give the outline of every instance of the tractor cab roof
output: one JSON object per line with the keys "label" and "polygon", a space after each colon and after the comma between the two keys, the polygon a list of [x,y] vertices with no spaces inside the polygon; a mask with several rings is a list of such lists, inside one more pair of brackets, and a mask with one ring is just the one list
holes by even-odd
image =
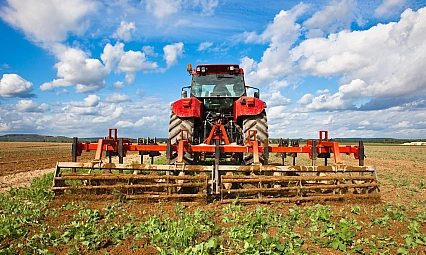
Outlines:
{"label": "tractor cab roof", "polygon": [[188,71],[191,69],[191,74],[196,75],[220,74],[243,74],[244,72],[242,68],[240,68],[238,64],[202,64],[197,66],[195,69],[193,69],[188,66]]}

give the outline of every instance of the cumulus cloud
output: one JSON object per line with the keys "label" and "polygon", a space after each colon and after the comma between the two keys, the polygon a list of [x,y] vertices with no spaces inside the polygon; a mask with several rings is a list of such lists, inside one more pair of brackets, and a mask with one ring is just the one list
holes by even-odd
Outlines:
{"label": "cumulus cloud", "polygon": [[267,106],[287,105],[290,104],[291,100],[282,96],[281,92],[279,91],[275,91],[277,92],[272,93],[268,100],[265,102],[267,102]]}
{"label": "cumulus cloud", "polygon": [[92,94],[93,95],[89,95],[82,101],[73,101],[69,102],[69,105],[77,107],[94,107],[98,105],[100,101],[100,97]]}
{"label": "cumulus cloud", "polygon": [[127,84],[131,84],[134,82],[135,76],[138,71],[154,69],[158,68],[158,64],[156,62],[152,62],[148,60],[144,52],[138,51],[124,51],[124,43],[117,43],[113,46],[109,43],[104,47],[104,51],[101,55],[101,58],[104,64],[106,69],[110,71],[121,72],[125,72],[126,74],[125,80]]}
{"label": "cumulus cloud", "polygon": [[31,100],[19,100],[16,105],[16,109],[19,111],[24,112],[44,112],[49,110],[49,106],[45,103],[43,103],[40,105],[37,103]]}
{"label": "cumulus cloud", "polygon": [[93,92],[101,89],[106,86],[105,79],[106,75],[108,75],[108,71],[98,59],[88,58],[88,54],[80,49],[65,47],[59,44],[57,50],[57,55],[60,61],[55,66],[57,69],[57,76],[61,78],[45,83],[40,86],[40,90],[52,90],[58,87],[70,86],[71,85],[76,84],[76,92],[82,93]]}
{"label": "cumulus cloud", "polygon": [[5,97],[14,97],[25,98],[34,97],[35,95],[31,93],[33,90],[33,85],[31,82],[27,81],[20,76],[16,74],[3,74],[2,78],[0,81],[0,96]]}
{"label": "cumulus cloud", "polygon": [[105,123],[118,118],[121,116],[124,110],[122,106],[116,107],[116,105],[115,104],[111,104],[108,108],[107,106],[106,108],[101,110],[100,114],[101,116],[94,118],[93,121],[95,123]]}
{"label": "cumulus cloud", "polygon": [[134,123],[130,121],[118,121],[116,124],[116,126],[121,127],[135,127],[150,126],[158,121],[158,116],[145,116],[134,122]]}
{"label": "cumulus cloud", "polygon": [[164,52],[164,57],[163,57],[166,61],[167,67],[170,67],[176,65],[178,57],[182,57],[184,44],[181,42],[177,43],[176,43],[169,45],[167,45],[163,48]]}
{"label": "cumulus cloud", "polygon": [[138,71],[143,70],[154,69],[158,67],[157,63],[147,61],[146,57],[144,53],[139,51],[133,51],[131,50],[126,52],[121,56],[120,61],[118,65],[118,70],[128,73],[134,73]]}
{"label": "cumulus cloud", "polygon": [[134,33],[136,29],[135,22],[131,22],[121,21],[120,25],[111,37],[116,38],[124,41],[127,42],[131,40]]}
{"label": "cumulus cloud", "polygon": [[112,86],[114,89],[119,90],[124,88],[124,83],[120,81],[116,81],[118,82],[114,82]]}
{"label": "cumulus cloud", "polygon": [[72,114],[77,116],[84,115],[82,116],[89,115],[99,115],[99,113],[102,107],[100,97],[92,94],[93,95],[89,95],[82,101],[73,101],[69,102],[67,106],[62,109],[65,115],[66,114]]}
{"label": "cumulus cloud", "polygon": [[104,64],[106,69],[111,72],[115,69],[120,61],[121,58],[124,54],[124,44],[120,42],[118,42],[113,46],[109,43],[106,44],[104,48],[103,52],[101,55],[101,60],[102,60]]}
{"label": "cumulus cloud", "polygon": [[257,62],[247,57],[241,59],[244,61],[241,66],[247,66],[251,67],[251,71],[246,71],[246,79],[249,84],[258,85],[267,84],[286,73],[290,72],[292,68],[291,63],[285,60],[289,58],[289,50],[299,37],[301,28],[300,24],[296,23],[297,18],[306,11],[308,5],[301,3],[287,11],[283,10],[276,15],[272,23],[268,24],[267,28],[260,34],[253,32],[244,33],[245,41],[247,43],[268,43],[269,47],[264,51],[261,62]]}
{"label": "cumulus cloud", "polygon": [[426,75],[422,67],[426,64],[426,36],[424,32],[426,21],[426,7],[415,12],[409,9],[402,13],[400,21],[387,24],[380,24],[364,31],[344,31],[331,35],[327,38],[320,38],[305,40],[298,46],[291,50],[292,60],[297,63],[296,67],[302,72],[320,75],[326,75],[345,74],[341,80],[341,85],[338,91],[334,95],[324,94],[311,99],[310,109],[337,109],[352,108],[354,103],[362,99],[368,99],[368,102],[361,105],[359,109],[364,110],[383,109],[409,102],[420,95],[426,93]]}
{"label": "cumulus cloud", "polygon": [[310,18],[303,22],[303,26],[309,29],[306,37],[316,37],[323,36],[324,32],[326,34],[338,32],[344,29],[349,29],[351,24],[355,18],[352,6],[348,0],[338,1],[334,0],[329,5],[318,11]]}
{"label": "cumulus cloud", "polygon": [[383,17],[390,16],[397,11],[399,11],[404,5],[406,1],[407,0],[383,0],[382,4],[375,9],[375,15],[379,17]]}
{"label": "cumulus cloud", "polygon": [[108,95],[105,99],[104,101],[106,102],[113,103],[126,102],[130,102],[131,100],[130,96],[129,96],[125,94],[117,93],[113,93],[115,94]]}
{"label": "cumulus cloud", "polygon": [[67,39],[69,33],[77,35],[82,35],[86,30],[89,24],[88,19],[82,19],[95,12],[99,9],[99,5],[96,1],[74,0],[61,1],[59,0],[40,0],[36,1],[30,0],[8,0],[6,5],[0,10],[0,17],[12,26],[23,31],[28,38],[36,42],[40,42],[44,44],[48,44],[52,42],[61,42]]}

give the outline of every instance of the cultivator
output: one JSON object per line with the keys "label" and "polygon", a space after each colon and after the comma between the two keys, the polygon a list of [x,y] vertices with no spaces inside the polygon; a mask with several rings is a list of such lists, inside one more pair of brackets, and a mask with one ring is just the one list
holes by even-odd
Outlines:
{"label": "cultivator", "polygon": [[[132,144],[130,139],[117,138],[117,129],[109,129],[108,137],[99,140],[97,144],[79,142],[77,138],[74,138],[72,149],[73,162],[58,162],[53,182],[53,190],[56,194],[67,193],[79,193],[83,192],[93,194],[120,193],[131,199],[177,199],[192,200],[198,198],[209,200],[219,200],[226,203],[237,200],[241,202],[270,202],[274,201],[293,202],[319,200],[333,200],[345,198],[376,198],[380,195],[375,168],[371,166],[364,166],[364,147],[361,140],[358,146],[339,146],[337,142],[328,140],[328,131],[320,131],[319,140],[311,140],[301,147],[298,141],[280,140],[279,145],[269,146],[268,140],[256,141],[256,130],[249,130],[246,141],[241,145],[231,142],[224,130],[222,124],[218,122],[217,127],[211,130],[208,143],[195,144],[188,139],[187,130],[182,130],[177,144],[172,144],[169,138],[165,144],[158,144],[155,139],[138,139],[138,144]],[[141,163],[123,163],[128,151],[138,151],[141,156]],[[85,151],[96,151],[95,160],[89,163],[77,162],[77,158]],[[343,165],[340,154],[352,154],[358,161],[358,166]],[[306,166],[296,165],[297,154],[309,154],[310,164]],[[235,165],[235,158],[250,155],[253,159],[250,165]],[[167,164],[154,164],[154,158],[159,156],[165,152]],[[269,155],[275,152],[281,159],[281,163],[270,163]],[[148,155],[151,159],[150,165],[143,162],[144,155]],[[292,157],[292,165],[285,165],[285,157]],[[327,161],[333,155],[334,163],[329,166]],[[112,157],[118,157],[118,163],[113,163]],[[319,159],[323,159],[324,164],[318,165]],[[103,154],[108,158],[106,163],[102,158]]]}

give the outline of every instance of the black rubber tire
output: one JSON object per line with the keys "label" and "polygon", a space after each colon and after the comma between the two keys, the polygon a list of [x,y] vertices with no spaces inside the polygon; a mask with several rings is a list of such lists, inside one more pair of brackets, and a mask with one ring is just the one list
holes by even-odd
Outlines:
{"label": "black rubber tire", "polygon": [[171,139],[171,144],[177,144],[178,142],[181,138],[181,130],[188,130],[188,139],[190,142],[193,136],[194,128],[194,118],[183,118],[179,117],[172,111],[170,116],[169,129],[169,133],[168,138]]}
{"label": "black rubber tire", "polygon": [[[268,134],[268,127],[267,118],[265,110],[263,110],[260,114],[251,116],[247,116],[243,121],[243,131],[244,141],[246,141],[248,137],[248,131],[251,130],[256,130],[256,139],[259,143],[259,145],[263,145],[265,139],[268,139],[269,135]],[[253,158],[252,153],[244,153],[244,157],[243,164],[248,165],[252,164],[253,162]],[[263,163],[264,159],[264,158],[263,154],[260,154],[259,157],[260,162]]]}
{"label": "black rubber tire", "polygon": [[247,116],[243,121],[243,130],[244,140],[247,140],[248,136],[248,131],[251,130],[256,130],[257,135],[256,139],[260,142],[260,145],[262,145],[265,139],[268,139],[268,127],[267,118],[265,110],[263,110],[260,114],[252,116]]}
{"label": "black rubber tire", "polygon": [[[168,137],[171,141],[172,146],[173,145],[177,145],[179,140],[181,139],[181,130],[188,130],[188,140],[191,141],[193,136],[194,128],[194,118],[186,118],[179,117],[172,111],[170,116],[169,129],[169,133]],[[185,163],[187,164],[191,164],[193,160],[190,153],[185,153],[184,158]],[[177,153],[172,153],[170,161],[170,164],[174,164],[176,161],[177,157]]]}

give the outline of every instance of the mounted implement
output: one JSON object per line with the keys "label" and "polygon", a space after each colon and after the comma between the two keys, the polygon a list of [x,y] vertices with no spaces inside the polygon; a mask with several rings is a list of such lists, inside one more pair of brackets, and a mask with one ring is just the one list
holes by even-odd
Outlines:
{"label": "mounted implement", "polygon": [[[110,129],[106,138],[98,140],[98,144],[82,143],[75,137],[72,148],[73,162],[58,162],[53,183],[54,193],[73,192],[86,192],[96,194],[117,192],[131,199],[169,199],[173,198],[189,200],[200,198],[230,202],[236,199],[241,202],[269,202],[274,201],[293,202],[313,200],[329,200],[345,198],[370,198],[379,196],[379,189],[375,168],[371,166],[364,166],[364,147],[361,140],[357,146],[341,146],[336,142],[329,140],[327,131],[320,131],[318,140],[309,140],[302,147],[297,140],[280,139],[278,145],[269,146],[267,118],[265,110],[266,104],[259,99],[259,90],[245,85],[243,70],[237,65],[200,65],[193,69],[189,64],[188,71],[192,76],[192,85],[182,89],[182,98],[173,103],[169,127],[169,137],[164,144],[157,143],[156,139],[138,139],[138,144],[132,144],[130,139],[118,138],[117,129]],[[95,160],[89,163],[76,162],[82,152],[96,150]],[[123,163],[129,151],[138,151],[141,156],[141,163]],[[342,153],[354,156],[359,161],[357,166],[345,166],[340,158]],[[296,165],[296,159],[300,153],[309,155],[310,162],[306,166]],[[166,164],[154,164],[154,157],[159,157],[161,153],[165,154]],[[272,162],[270,154],[277,154],[282,162]],[[149,155],[152,164],[144,164],[142,155]],[[292,164],[285,165],[285,157],[292,157]],[[253,97],[247,96],[247,89],[255,90]],[[106,163],[102,158],[103,151],[108,159]],[[333,165],[327,165],[330,158],[334,159]],[[324,164],[318,165],[318,159],[324,159]],[[118,157],[118,162],[113,162],[112,157]],[[189,98],[186,89],[191,89]]]}

